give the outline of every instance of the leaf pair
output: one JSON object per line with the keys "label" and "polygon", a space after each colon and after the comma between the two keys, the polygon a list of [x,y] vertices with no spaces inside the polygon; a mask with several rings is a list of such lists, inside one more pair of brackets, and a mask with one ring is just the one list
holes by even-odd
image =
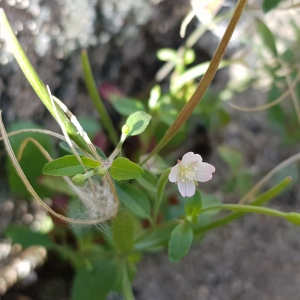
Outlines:
{"label": "leaf pair", "polygon": [[[76,155],[67,155],[60,158],[54,160],[46,164],[43,170],[44,174],[48,175],[57,176],[72,176],[86,172],[84,168],[75,156]],[[116,180],[128,180],[137,178],[141,176],[144,172],[142,168],[138,165],[130,161],[129,159],[120,157],[114,160],[110,168],[111,176]],[[88,169],[92,168],[93,169],[100,167],[101,169],[102,162],[95,160],[85,156],[80,156],[81,159],[84,166]]]}

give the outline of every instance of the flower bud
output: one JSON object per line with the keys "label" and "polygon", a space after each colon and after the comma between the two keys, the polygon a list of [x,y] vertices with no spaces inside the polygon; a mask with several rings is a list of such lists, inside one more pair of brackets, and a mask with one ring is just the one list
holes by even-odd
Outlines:
{"label": "flower bud", "polygon": [[72,178],[72,182],[76,185],[82,185],[84,182],[86,178],[85,177],[83,174],[78,174],[73,177]]}
{"label": "flower bud", "polygon": [[121,130],[123,134],[127,135],[129,133],[130,129],[128,125],[124,125],[124,127],[123,125]]}

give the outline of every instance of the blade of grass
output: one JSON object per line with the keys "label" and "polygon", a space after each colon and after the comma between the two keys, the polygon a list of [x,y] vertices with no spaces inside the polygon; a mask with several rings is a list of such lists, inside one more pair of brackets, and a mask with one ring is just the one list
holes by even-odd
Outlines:
{"label": "blade of grass", "polygon": [[110,138],[116,147],[117,146],[119,141],[118,135],[112,122],[106,110],[102,100],[100,96],[93,76],[88,57],[86,50],[82,51],[81,58],[84,75],[85,81],[90,97],[92,100],[101,118],[102,123],[104,127],[107,131]]}

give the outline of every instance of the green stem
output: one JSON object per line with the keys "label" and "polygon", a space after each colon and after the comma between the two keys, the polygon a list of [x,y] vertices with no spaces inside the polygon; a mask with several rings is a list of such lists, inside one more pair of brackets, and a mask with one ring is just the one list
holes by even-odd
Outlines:
{"label": "green stem", "polygon": [[[223,226],[239,218],[240,218],[246,214],[246,212],[241,212],[235,211],[226,216],[212,222],[208,224],[203,226],[204,225],[197,226],[194,230],[194,234],[197,234],[205,232],[213,229],[219,227]],[[271,199],[273,198],[286,188],[289,183],[291,182],[291,178],[287,177],[275,186],[255,199],[250,205],[251,206],[260,206],[267,202]]]}
{"label": "green stem", "polygon": [[122,262],[122,287],[123,295],[125,300],[134,300],[135,298],[133,294],[132,287],[131,283],[128,276],[127,263],[127,261],[125,257]]}
{"label": "green stem", "polygon": [[268,208],[264,207],[250,205],[230,204],[221,204],[223,205],[218,205],[205,208],[200,212],[202,213],[206,211],[219,209],[224,210],[228,210],[246,213],[255,213],[268,215],[283,218],[285,218],[286,215],[287,214],[278,210]]}
{"label": "green stem", "polygon": [[216,51],[206,72],[202,78],[196,90],[190,99],[182,110],[173,124],[169,128],[162,139],[155,148],[141,164],[145,164],[151,157],[159,152],[177,133],[190,116],[197,105],[199,104],[212,81],[225,52],[227,47],[235,28],[246,5],[247,0],[239,0],[237,4],[232,17],[229,23],[222,39]]}
{"label": "green stem", "polygon": [[88,91],[91,98],[101,118],[102,123],[105,129],[106,129],[111,140],[114,144],[115,146],[118,144],[119,140],[118,135],[112,122],[106,110],[102,100],[100,96],[93,76],[89,61],[88,56],[86,51],[82,51],[81,60],[82,60],[82,64],[84,75],[85,80]]}

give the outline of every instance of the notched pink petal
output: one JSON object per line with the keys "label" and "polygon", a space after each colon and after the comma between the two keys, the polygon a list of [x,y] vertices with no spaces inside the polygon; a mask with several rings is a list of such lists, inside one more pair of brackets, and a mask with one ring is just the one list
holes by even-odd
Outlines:
{"label": "notched pink petal", "polygon": [[170,182],[177,182],[178,180],[179,175],[180,173],[179,166],[178,164],[176,165],[172,168],[168,177]]}

